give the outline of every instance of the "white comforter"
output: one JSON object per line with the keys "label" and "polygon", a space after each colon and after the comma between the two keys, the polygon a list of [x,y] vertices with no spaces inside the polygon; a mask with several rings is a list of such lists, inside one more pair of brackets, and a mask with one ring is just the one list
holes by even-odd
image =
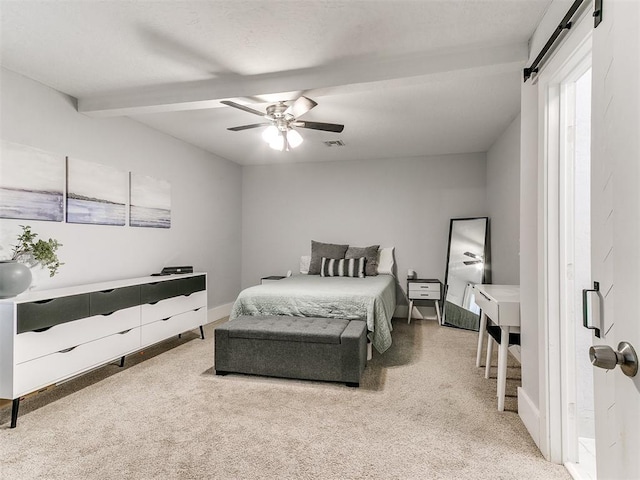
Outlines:
{"label": "white comforter", "polygon": [[279,315],[309,317],[357,319],[366,320],[369,338],[377,351],[381,353],[387,350],[392,343],[391,334],[392,327],[391,321],[396,304],[395,293],[395,278],[390,275],[381,275],[362,278],[340,277],[322,277],[318,275],[295,275],[284,279],[245,289],[241,292],[233,306],[230,319],[245,315]]}

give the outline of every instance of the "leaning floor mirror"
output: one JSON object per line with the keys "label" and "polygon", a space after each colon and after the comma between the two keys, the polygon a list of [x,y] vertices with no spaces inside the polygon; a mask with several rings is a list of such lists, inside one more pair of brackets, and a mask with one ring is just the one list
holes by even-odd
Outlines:
{"label": "leaning floor mirror", "polygon": [[488,217],[467,218],[451,219],[445,277],[443,316],[443,321],[445,325],[477,331],[479,327],[479,320],[480,310],[475,302],[473,288],[474,284],[491,283],[490,273],[489,222]]}

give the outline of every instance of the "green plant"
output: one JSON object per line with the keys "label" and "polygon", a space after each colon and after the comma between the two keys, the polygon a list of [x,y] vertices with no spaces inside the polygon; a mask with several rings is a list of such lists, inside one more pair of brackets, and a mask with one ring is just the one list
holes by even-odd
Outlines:
{"label": "green plant", "polygon": [[12,260],[24,261],[32,266],[39,264],[49,269],[50,277],[53,277],[57,272],[58,268],[64,264],[59,261],[56,252],[58,248],[63,245],[56,240],[51,238],[47,241],[41,240],[36,240],[38,234],[31,231],[31,227],[21,225],[22,232],[17,238],[19,243],[13,247]]}

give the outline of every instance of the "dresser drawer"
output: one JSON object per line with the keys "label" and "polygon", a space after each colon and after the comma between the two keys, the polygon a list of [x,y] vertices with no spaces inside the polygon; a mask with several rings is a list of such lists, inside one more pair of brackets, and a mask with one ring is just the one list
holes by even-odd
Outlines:
{"label": "dresser drawer", "polygon": [[410,290],[408,295],[409,299],[415,300],[419,299],[430,300],[440,300],[440,291],[416,290]]}
{"label": "dresser drawer", "polygon": [[112,313],[116,311],[140,305],[141,303],[141,287],[138,285],[133,286],[118,288],[90,293],[90,315],[102,315]]}
{"label": "dresser drawer", "polygon": [[141,285],[141,302],[144,304],[150,303],[151,304],[169,298],[192,294],[195,292],[204,291],[206,287],[206,278],[203,274],[198,276],[157,282]]}
{"label": "dresser drawer", "polygon": [[89,294],[81,294],[56,298],[33,302],[23,303],[17,305],[17,333],[19,333],[47,328],[59,324],[90,316],[90,298]]}
{"label": "dresser drawer", "polygon": [[142,304],[142,324],[151,323],[155,321],[168,318],[178,314],[198,309],[205,306],[207,302],[207,296],[206,291],[203,291],[184,296],[166,299],[153,304]]}
{"label": "dresser drawer", "polygon": [[105,315],[98,315],[56,325],[43,331],[31,331],[18,334],[15,339],[14,359],[15,363],[20,363],[53,353],[132,328],[139,327],[140,323],[140,305]]}
{"label": "dresser drawer", "polygon": [[135,328],[125,332],[113,335],[80,345],[74,348],[58,352],[16,365],[14,376],[14,398],[68,378],[138,349],[140,342],[140,328]]}
{"label": "dresser drawer", "polygon": [[207,312],[205,306],[199,309],[183,313],[161,320],[156,321],[152,323],[146,324],[141,327],[141,342],[142,346],[150,345],[161,341],[173,336],[198,327],[205,324],[207,320]]}

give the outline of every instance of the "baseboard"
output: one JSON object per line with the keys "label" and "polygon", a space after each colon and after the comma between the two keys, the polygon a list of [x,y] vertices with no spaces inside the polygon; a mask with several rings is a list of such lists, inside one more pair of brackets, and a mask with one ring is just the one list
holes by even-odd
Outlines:
{"label": "baseboard", "polygon": [[518,392],[518,413],[522,421],[536,445],[540,448],[540,415],[539,410],[535,405],[522,387],[518,387],[517,394]]}
{"label": "baseboard", "polygon": [[232,309],[233,303],[228,303],[212,308],[208,310],[208,323],[216,322],[229,316]]}

